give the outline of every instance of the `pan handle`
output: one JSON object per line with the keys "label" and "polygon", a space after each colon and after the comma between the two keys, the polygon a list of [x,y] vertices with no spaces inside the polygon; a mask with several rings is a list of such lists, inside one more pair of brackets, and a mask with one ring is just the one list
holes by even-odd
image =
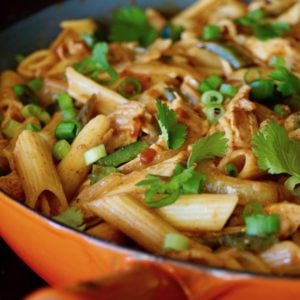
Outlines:
{"label": "pan handle", "polygon": [[47,299],[56,300],[99,300],[158,300],[187,300],[188,297],[179,283],[173,275],[158,265],[151,263],[135,262],[129,269],[121,271],[103,279],[88,282],[80,283],[72,287],[64,288],[43,288],[26,297],[25,300],[43,300]]}

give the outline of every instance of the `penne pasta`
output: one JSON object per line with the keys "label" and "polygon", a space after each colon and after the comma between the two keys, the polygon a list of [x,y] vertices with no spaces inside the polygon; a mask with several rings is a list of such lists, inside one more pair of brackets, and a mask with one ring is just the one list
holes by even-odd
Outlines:
{"label": "penne pasta", "polygon": [[217,231],[222,230],[225,224],[231,215],[238,202],[238,197],[234,195],[201,194],[199,195],[183,195],[173,204],[157,209],[156,212],[170,224],[179,230],[191,232],[199,231]]}
{"label": "penne pasta", "polygon": [[102,86],[87,78],[80,74],[70,67],[66,71],[66,75],[68,82],[68,91],[72,97],[74,97],[78,102],[84,103],[90,99],[94,94],[99,104],[99,112],[106,115],[113,112],[119,105],[128,103],[126,102],[128,101],[119,94],[112,90],[106,87]]}
{"label": "penne pasta", "polygon": [[63,188],[53,162],[48,146],[38,134],[30,131],[24,130],[18,137],[14,151],[14,156],[18,173],[20,176],[26,197],[25,203],[30,207],[42,210],[41,206],[46,205],[40,203],[46,201],[51,210],[51,214],[57,214],[66,209],[68,205],[66,199]]}
{"label": "penne pasta", "polygon": [[67,155],[58,165],[57,170],[62,182],[63,187],[66,195],[68,199],[71,199],[75,191],[79,188],[80,184],[84,181],[91,166],[87,166],[84,160],[84,153],[88,150],[100,144],[105,134],[109,128],[109,121],[107,117],[103,115],[98,115],[98,116],[90,120],[76,138],[73,143],[70,151]]}

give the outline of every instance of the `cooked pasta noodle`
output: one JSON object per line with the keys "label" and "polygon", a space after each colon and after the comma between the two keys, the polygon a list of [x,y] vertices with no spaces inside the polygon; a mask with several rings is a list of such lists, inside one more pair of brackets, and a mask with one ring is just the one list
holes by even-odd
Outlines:
{"label": "cooked pasta noodle", "polygon": [[0,151],[0,189],[42,214],[62,220],[64,211],[79,213],[85,223],[75,228],[97,237],[126,246],[134,244],[149,252],[191,262],[250,272],[300,275],[299,235],[300,215],[299,195],[300,175],[300,116],[299,111],[300,87],[300,14],[300,1],[254,1],[250,4],[235,0],[202,0],[195,3],[169,20],[153,8],[145,10],[135,7],[120,8],[113,16],[107,34],[93,19],[64,20],[60,23],[61,31],[48,48],[38,49],[23,59],[15,71],[5,69],[0,75],[0,112],[1,116]]}

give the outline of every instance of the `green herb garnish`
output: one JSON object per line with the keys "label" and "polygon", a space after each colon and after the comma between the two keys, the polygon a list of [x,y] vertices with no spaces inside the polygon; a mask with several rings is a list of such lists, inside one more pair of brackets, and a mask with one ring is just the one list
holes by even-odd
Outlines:
{"label": "green herb garnish", "polygon": [[177,149],[181,147],[185,141],[187,133],[187,129],[185,124],[177,122],[176,114],[174,110],[168,108],[168,106],[160,101],[156,101],[157,114],[157,118],[163,137],[167,144],[169,148],[173,149]]}
{"label": "green herb garnish", "polygon": [[73,228],[77,230],[82,231],[84,230],[86,225],[84,223],[84,216],[82,212],[74,207],[70,207],[67,209],[59,215],[57,216],[52,217],[53,219],[54,220],[58,222]]}
{"label": "green herb garnish", "polygon": [[112,16],[112,22],[110,28],[109,40],[113,42],[123,42],[138,41],[142,46],[146,47],[150,45],[157,37],[158,33],[155,28],[150,25],[147,18],[145,12],[141,9],[135,6],[121,8],[115,11]]}
{"label": "green herb garnish", "polygon": [[195,142],[192,146],[192,150],[187,163],[189,167],[192,166],[193,163],[197,163],[203,160],[215,158],[213,157],[220,157],[224,156],[227,151],[228,147],[228,141],[229,140],[224,137],[224,133],[220,132],[216,132],[212,134],[212,135],[201,138]]}

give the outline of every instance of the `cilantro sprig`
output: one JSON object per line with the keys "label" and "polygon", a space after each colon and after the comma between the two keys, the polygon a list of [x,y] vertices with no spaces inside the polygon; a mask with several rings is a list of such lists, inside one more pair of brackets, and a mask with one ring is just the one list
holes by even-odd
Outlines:
{"label": "cilantro sprig", "polygon": [[[107,43],[103,42],[98,42],[93,46],[91,55],[74,65],[75,70],[85,75],[90,77],[94,80],[102,84],[111,84],[117,79],[118,75],[116,71],[110,66],[107,59],[108,47]],[[109,79],[102,80],[98,77],[102,72],[108,75]]]}
{"label": "cilantro sprig", "polygon": [[212,134],[212,135],[201,138],[196,141],[192,146],[191,154],[190,155],[187,163],[188,167],[192,167],[193,163],[197,163],[203,160],[215,158],[213,157],[220,157],[224,156],[227,151],[228,147],[228,139],[224,137],[224,133],[220,132],[216,132]]}
{"label": "cilantro sprig", "polygon": [[169,109],[167,105],[158,100],[156,101],[157,115],[157,120],[159,125],[162,132],[163,137],[167,144],[169,148],[173,149],[177,149],[181,147],[185,141],[186,136],[187,134],[187,130],[186,125],[178,122],[175,111],[171,109]]}
{"label": "cilantro sprig", "polygon": [[53,217],[54,220],[58,222],[73,228],[77,230],[82,231],[84,230],[86,225],[84,223],[84,217],[82,212],[74,207],[70,207],[67,209],[59,215]]}
{"label": "cilantro sprig", "polygon": [[263,127],[253,136],[252,141],[252,149],[257,159],[258,166],[263,170],[264,170],[271,174],[279,174],[284,173],[288,174],[292,176],[300,177],[300,161],[299,157],[300,149],[300,141],[294,140],[289,139],[288,135],[284,127],[275,121],[271,121]]}
{"label": "cilantro sprig", "polygon": [[152,208],[157,208],[172,204],[176,201],[181,194],[195,194],[200,193],[204,190],[205,175],[194,170],[194,167],[188,168],[184,168],[182,165],[178,164],[175,169],[173,174],[171,178],[167,179],[159,176],[148,174],[145,180],[140,181],[135,185],[148,189],[144,200],[147,205]]}
{"label": "cilantro sprig", "polygon": [[270,39],[274,38],[279,37],[287,33],[291,30],[289,24],[282,22],[269,23],[267,20],[268,16],[266,12],[261,9],[256,9],[249,12],[246,16],[235,19],[236,23],[242,26],[250,28],[255,36],[259,39],[264,41]]}
{"label": "cilantro sprig", "polygon": [[141,9],[135,6],[121,8],[115,11],[112,16],[112,22],[110,28],[109,40],[113,42],[124,42],[137,41],[144,47],[148,46],[157,38],[158,34],[155,28],[150,25],[147,19],[145,12]]}

